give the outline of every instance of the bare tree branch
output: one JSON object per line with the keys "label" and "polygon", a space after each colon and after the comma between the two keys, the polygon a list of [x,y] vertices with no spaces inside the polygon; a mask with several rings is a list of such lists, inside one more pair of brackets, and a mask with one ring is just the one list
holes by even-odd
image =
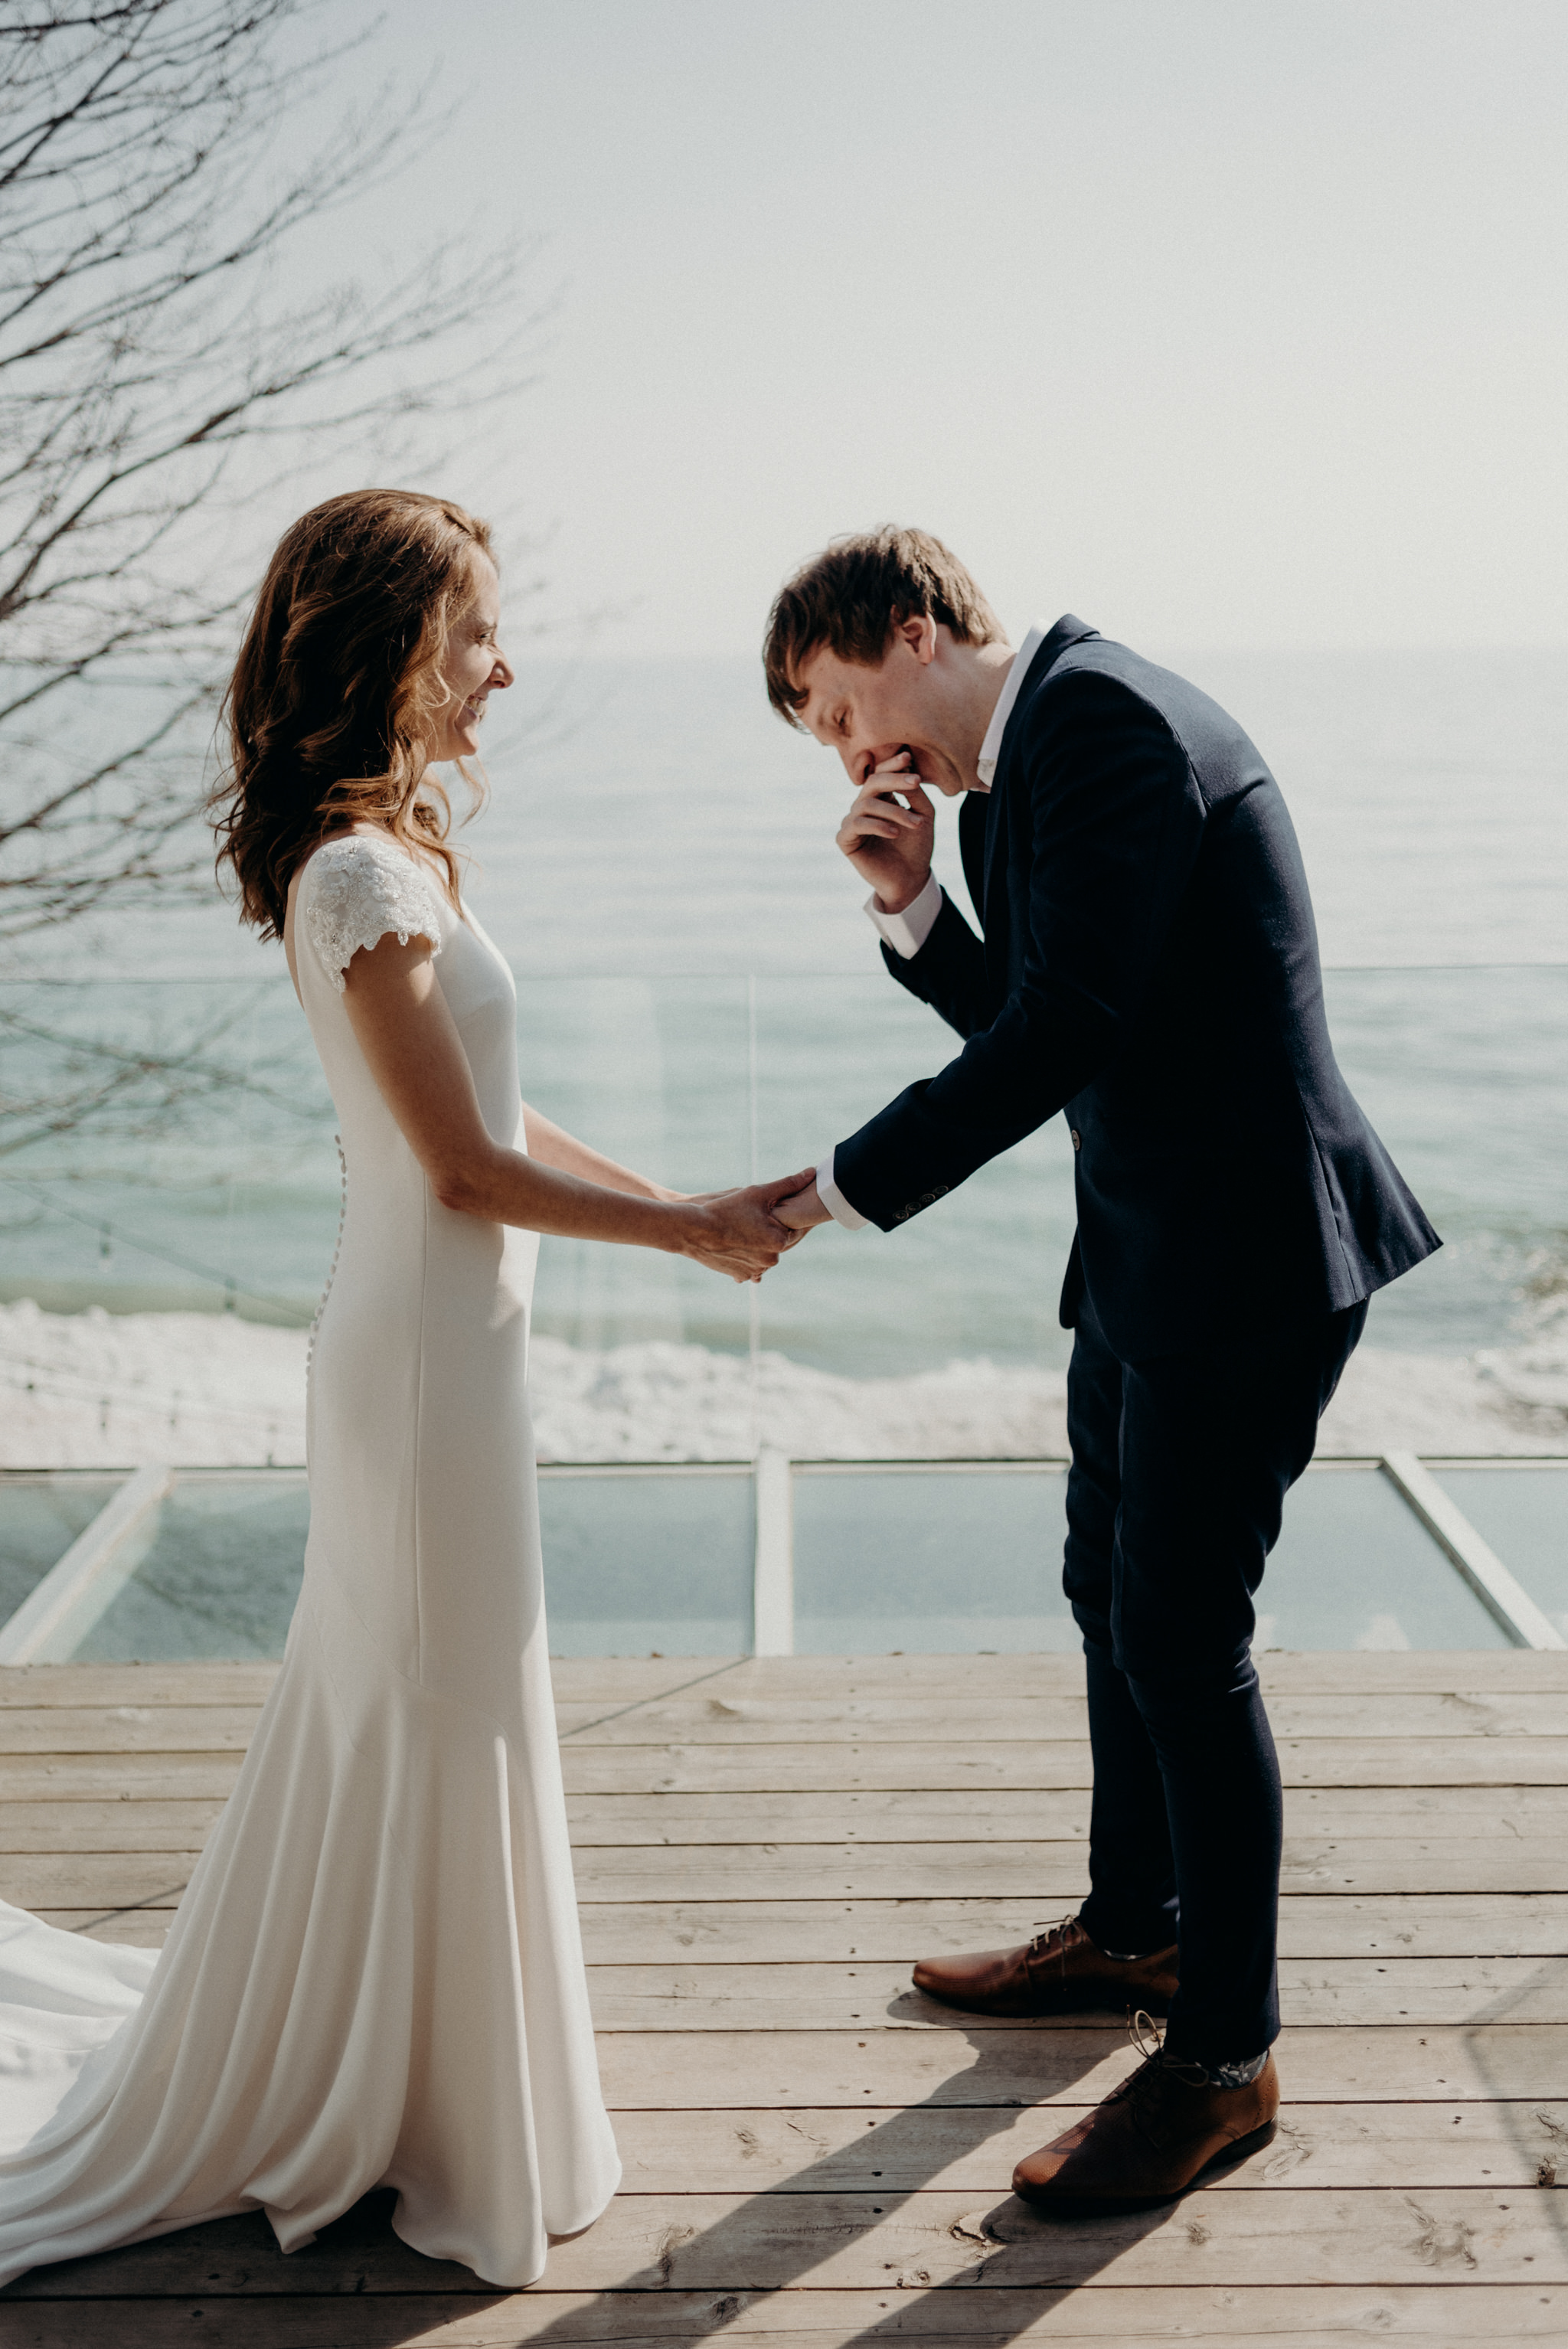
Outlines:
{"label": "bare tree branch", "polygon": [[[374,45],[374,22],[343,34],[320,0],[10,0],[0,16],[0,974],[21,974],[47,935],[96,911],[169,901],[208,883],[210,848],[195,822],[211,720],[252,582],[226,568],[245,518],[277,503],[290,478],[339,450],[354,480],[378,437],[429,460],[431,429],[523,388],[546,312],[520,299],[536,248],[521,240],[480,254],[438,243],[382,278],[290,295],[291,254],[332,214],[405,168],[411,135],[430,139],[429,91],[383,88],[285,168],[273,143],[277,124],[331,95],[345,60]],[[75,1079],[0,1100],[0,1150],[154,1102],[162,1114],[225,1078],[195,1036],[163,1065],[76,1040]],[[42,1049],[46,1038],[0,1011],[0,1050]]]}

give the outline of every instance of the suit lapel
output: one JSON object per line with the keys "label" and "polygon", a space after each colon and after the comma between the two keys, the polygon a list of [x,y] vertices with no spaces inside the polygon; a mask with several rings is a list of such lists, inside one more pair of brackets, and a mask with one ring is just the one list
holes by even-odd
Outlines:
{"label": "suit lapel", "polygon": [[[985,799],[981,887],[976,900],[989,947],[993,904],[998,926],[1005,918],[1007,894],[1000,877],[1009,830],[1000,812],[1011,781],[1020,734],[1020,717],[1028,700],[1069,646],[1099,633],[1069,613],[1061,616],[1038,645],[1005,729],[992,789]],[[976,896],[972,880],[971,895]]]}
{"label": "suit lapel", "polygon": [[985,916],[984,903],[989,795],[973,791],[965,792],[958,812],[958,829],[963,871],[972,904],[984,926]]}

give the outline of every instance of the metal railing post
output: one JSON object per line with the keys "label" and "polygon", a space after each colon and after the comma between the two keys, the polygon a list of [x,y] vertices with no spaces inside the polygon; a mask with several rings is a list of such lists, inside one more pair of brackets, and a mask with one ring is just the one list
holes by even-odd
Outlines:
{"label": "metal railing post", "polygon": [[754,1654],[787,1656],[794,1654],[794,1619],[791,1464],[787,1454],[774,1447],[761,1447],[757,1454],[754,1467],[756,1538],[754,1568]]}
{"label": "metal railing post", "polygon": [[1382,1469],[1490,1613],[1516,1645],[1535,1650],[1564,1650],[1568,1643],[1413,1452],[1396,1450],[1381,1456]]}
{"label": "metal railing post", "polygon": [[108,1609],[145,1552],[138,1538],[151,1530],[160,1506],[174,1485],[173,1473],[164,1465],[147,1465],[135,1472],[87,1526],[0,1630],[0,1665],[61,1660],[53,1651],[63,1644],[67,1656],[73,1641],[84,1637]]}

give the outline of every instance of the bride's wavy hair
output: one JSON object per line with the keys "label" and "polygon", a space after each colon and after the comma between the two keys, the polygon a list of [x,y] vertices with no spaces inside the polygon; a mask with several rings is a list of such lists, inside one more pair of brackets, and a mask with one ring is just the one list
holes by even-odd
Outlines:
{"label": "bride's wavy hair", "polygon": [[[474,595],[473,556],[491,554],[489,525],[451,502],[418,492],[370,489],[334,497],[303,515],[280,541],[259,592],[222,709],[226,761],[207,803],[218,839],[216,864],[232,866],[243,921],[268,937],[282,937],[292,874],[326,834],[372,821],[442,866],[448,895],[459,903],[459,863],[449,843],[453,820],[449,797],[428,764],[433,723],[453,697],[438,670],[452,626]],[[482,803],[485,781],[460,760],[456,762],[473,796],[469,815]]]}

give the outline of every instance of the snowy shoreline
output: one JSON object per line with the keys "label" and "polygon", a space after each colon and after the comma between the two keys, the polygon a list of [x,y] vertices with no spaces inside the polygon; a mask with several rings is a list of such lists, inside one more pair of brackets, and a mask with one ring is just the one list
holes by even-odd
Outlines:
{"label": "snowy shoreline", "polygon": [[[541,1335],[534,1339],[531,1385],[540,1459],[597,1462],[748,1458],[760,1440],[801,1458],[1045,1457],[1066,1454],[1064,1373],[966,1361],[899,1378],[848,1379],[765,1351],[756,1362],[692,1345],[650,1340],[596,1353]],[[305,1333],[201,1313],[50,1314],[26,1300],[0,1308],[0,1468],[297,1464],[303,1462]],[[1556,1314],[1532,1340],[1461,1357],[1360,1348],[1323,1423],[1320,1452],[1364,1455],[1400,1448],[1434,1455],[1568,1453],[1568,1315]]]}

